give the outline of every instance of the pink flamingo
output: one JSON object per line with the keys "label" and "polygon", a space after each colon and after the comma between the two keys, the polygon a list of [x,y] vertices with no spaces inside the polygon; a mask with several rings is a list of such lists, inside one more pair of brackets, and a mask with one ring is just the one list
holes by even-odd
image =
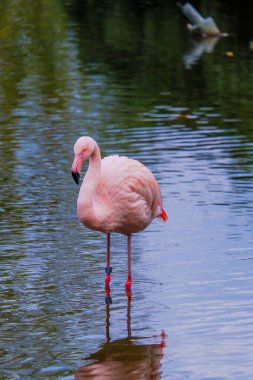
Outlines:
{"label": "pink flamingo", "polygon": [[165,223],[167,216],[162,207],[162,199],[160,189],[156,180],[150,170],[138,161],[122,156],[115,155],[107,157],[101,160],[100,150],[96,142],[91,137],[83,136],[76,141],[74,148],[75,157],[72,166],[72,175],[76,183],[79,184],[80,173],[84,160],[89,159],[89,166],[81,186],[77,202],[77,213],[80,220],[87,228],[103,232],[107,234],[107,241],[106,270],[105,284],[109,286],[110,280],[110,274],[113,270],[110,266],[110,233],[117,232],[128,236],[128,277],[125,285],[126,289],[130,289],[132,284],[131,267],[131,234],[145,229],[151,222],[156,217],[162,218]]}

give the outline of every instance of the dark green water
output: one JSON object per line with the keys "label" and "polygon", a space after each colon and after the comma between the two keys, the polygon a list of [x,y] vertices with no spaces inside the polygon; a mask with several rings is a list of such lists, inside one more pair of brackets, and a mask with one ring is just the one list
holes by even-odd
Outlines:
{"label": "dark green water", "polygon": [[[195,3],[205,15],[213,15],[221,30],[234,35],[204,44],[192,41],[186,29],[186,21],[173,1],[38,1],[3,1],[0,5],[0,140],[1,169],[0,208],[1,213],[0,320],[0,379],[96,379],[251,380],[253,372],[253,286],[253,117],[252,97],[253,93],[252,4],[242,6],[239,2],[206,1]],[[99,144],[103,155],[122,154],[139,159],[152,170],[161,186],[165,209],[170,217],[166,225],[156,220],[147,230],[133,237],[133,278],[132,301],[128,301],[124,291],[127,263],[125,236],[112,235],[112,256],[113,276],[111,286],[112,305],[105,306],[104,276],[106,237],[88,230],[79,224],[76,214],[76,200],[78,189],[70,176],[74,143],[80,135],[91,135]]]}

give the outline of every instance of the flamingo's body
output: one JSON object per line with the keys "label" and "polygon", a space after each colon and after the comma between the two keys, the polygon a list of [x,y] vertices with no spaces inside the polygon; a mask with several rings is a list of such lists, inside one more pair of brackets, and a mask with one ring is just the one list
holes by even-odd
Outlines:
{"label": "flamingo's body", "polygon": [[[166,221],[167,216],[162,207],[162,201],[160,189],[153,175],[150,170],[138,161],[121,156],[109,156],[101,160],[100,150],[96,142],[91,137],[80,137],[77,141],[74,147],[75,158],[72,167],[72,176],[78,184],[81,168],[84,160],[89,158],[89,166],[80,190],[77,202],[77,211],[79,219],[84,225],[90,229],[107,233],[107,272],[106,283],[110,282],[110,273],[109,269],[110,259],[110,233],[117,232],[128,236],[128,268],[131,272],[131,263],[130,257],[131,249],[131,234],[138,232],[146,228],[155,217],[159,217]],[[131,279],[131,273],[128,273],[128,279]],[[126,286],[131,287],[131,282]]]}

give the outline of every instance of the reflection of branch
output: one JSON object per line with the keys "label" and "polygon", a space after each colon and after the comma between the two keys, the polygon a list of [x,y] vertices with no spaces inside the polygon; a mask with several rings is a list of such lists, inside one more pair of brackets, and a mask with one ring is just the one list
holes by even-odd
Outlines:
{"label": "reflection of branch", "polygon": [[207,38],[198,40],[194,40],[194,45],[192,49],[187,53],[183,56],[183,60],[186,67],[187,68],[189,68],[199,60],[201,56],[205,53],[211,53],[219,39],[218,37],[211,37]]}

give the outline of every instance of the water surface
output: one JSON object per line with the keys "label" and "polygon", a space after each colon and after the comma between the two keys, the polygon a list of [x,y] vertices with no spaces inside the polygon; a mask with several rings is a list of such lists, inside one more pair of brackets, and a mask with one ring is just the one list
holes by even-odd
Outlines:
{"label": "water surface", "polygon": [[[213,50],[186,61],[197,45],[187,34],[184,20],[173,2],[145,3],[120,2],[110,3],[43,1],[38,5],[27,0],[15,2],[15,6],[1,7],[0,39],[1,55],[0,115],[1,195],[1,329],[1,379],[86,379],[88,375],[94,378],[127,379],[155,378],[160,379],[251,380],[253,371],[253,317],[252,298],[253,240],[252,236],[253,216],[252,52],[245,14],[237,9],[208,1],[203,2],[201,10],[212,14],[224,31],[233,32],[233,36],[217,40]],[[78,191],[70,173],[73,156],[73,145],[79,135],[92,135],[100,145],[102,155],[123,154],[140,160],[153,171],[161,187],[168,222],[154,221],[148,229],[133,237],[133,286],[131,300],[124,292],[127,263],[125,236],[112,235],[112,259],[113,273],[111,287],[112,304],[105,305],[104,273],[106,240],[102,234],[86,230],[77,220],[75,203]]]}

